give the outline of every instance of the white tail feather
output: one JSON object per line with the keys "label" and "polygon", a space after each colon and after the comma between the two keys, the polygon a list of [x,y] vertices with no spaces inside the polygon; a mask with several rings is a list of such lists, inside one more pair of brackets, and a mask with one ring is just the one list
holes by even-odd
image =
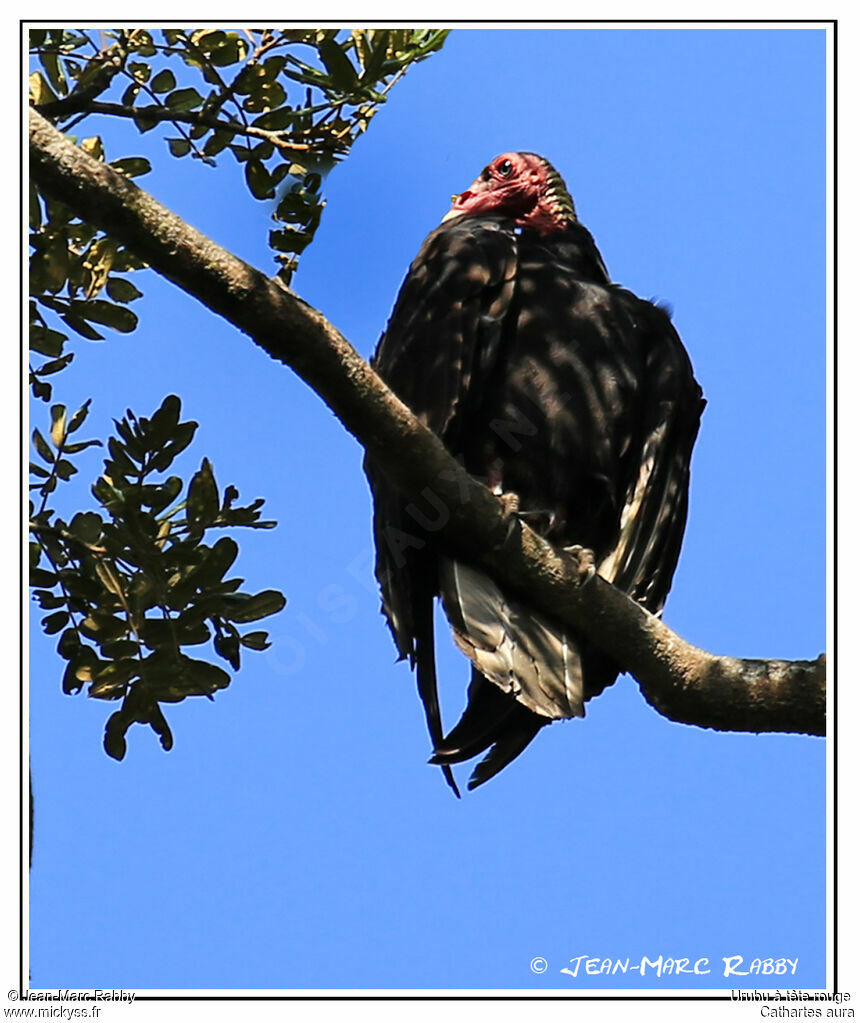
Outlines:
{"label": "white tail feather", "polygon": [[515,600],[507,598],[488,575],[462,563],[443,558],[440,570],[440,587],[442,600],[456,643],[482,674],[534,712],[553,719],[584,716],[582,669],[578,651],[562,627]]}

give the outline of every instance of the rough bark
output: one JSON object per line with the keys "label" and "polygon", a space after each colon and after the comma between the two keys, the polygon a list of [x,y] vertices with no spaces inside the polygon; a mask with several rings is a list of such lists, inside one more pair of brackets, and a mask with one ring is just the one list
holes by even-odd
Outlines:
{"label": "rough bark", "polygon": [[506,505],[463,471],[434,434],[420,424],[325,317],[293,293],[206,238],[126,178],[84,153],[35,111],[30,112],[31,177],[40,188],[122,242],[164,276],[240,329],[275,359],[289,366],[314,389],[395,483],[419,508],[429,502],[440,519],[440,534],[453,553],[465,553],[510,588],[524,594],[537,607],[583,631],[636,678],[646,699],[661,713],[674,720],[722,730],[825,734],[826,679],[824,655],[813,661],[747,660],[713,655],[686,643],[657,618],[588,569],[583,558],[554,549],[508,512]]}

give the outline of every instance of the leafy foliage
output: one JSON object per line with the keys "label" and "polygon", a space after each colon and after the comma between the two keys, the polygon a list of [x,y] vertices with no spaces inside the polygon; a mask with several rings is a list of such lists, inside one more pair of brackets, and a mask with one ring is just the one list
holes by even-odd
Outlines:
{"label": "leafy foliage", "polygon": [[[268,236],[285,283],[289,282],[300,255],[313,238],[325,203],[321,196],[322,179],[366,129],[393,85],[411,66],[441,48],[448,31],[433,29],[386,29],[345,31],[333,29],[254,29],[232,32],[216,29],[129,29],[106,32],[37,29],[30,32],[31,51],[41,67],[31,75],[31,98],[37,109],[66,130],[83,117],[95,115],[131,118],[142,133],[164,124],[172,130],[164,139],[173,157],[191,157],[213,166],[221,154],[228,154],[243,167],[245,182],[255,199],[276,200],[273,216],[277,226]],[[134,157],[120,162],[126,173],[145,173],[144,160]]]}
{"label": "leafy foliage", "polygon": [[207,458],[186,485],[180,477],[166,474],[175,458],[190,444],[198,424],[180,420],[180,399],[170,395],[150,418],[138,418],[128,411],[109,440],[104,470],[91,489],[101,510],[79,512],[67,523],[46,505],[59,480],[67,480],[77,471],[70,457],[101,441],[71,439],[87,418],[89,401],[69,418],[63,405],[52,406],[49,437],[34,429],[33,442],[39,461],[30,464],[41,506],[31,506],[30,580],[35,600],[46,613],[41,624],[48,635],[59,634],[58,652],[67,662],[62,686],[66,693],[77,693],[87,684],[89,697],[123,702],[106,724],[105,750],[118,760],[126,754],[126,730],[135,722],[150,724],[167,750],[174,742],[160,705],[199,695],[211,696],[230,684],[230,673],[210,659],[189,656],[184,649],[211,643],[214,654],[238,672],[243,650],[263,650],[269,645],[266,632],[239,628],[280,611],[286,602],[280,591],[241,592],[242,578],[226,577],[238,556],[238,544],[228,535],[208,544],[208,534],[230,527],[272,528],[276,523],[260,519],[261,498],[247,506],[235,505],[239,494],[231,485],[221,494]]}
{"label": "leafy foliage", "polygon": [[[93,324],[105,325],[123,333],[130,333],[137,325],[137,317],[127,305],[141,296],[140,290],[121,274],[144,266],[139,259],[101,232],[77,219],[65,205],[49,199],[43,199],[31,184],[30,191],[31,262],[30,267],[30,349],[33,356],[42,356],[46,360],[37,366],[31,356],[30,383],[34,397],[49,401],[52,396],[52,385],[44,379],[66,367],[74,359],[74,353],[63,350],[71,331],[89,340],[103,340],[103,335]],[[66,330],[54,329],[62,324]]]}
{"label": "leafy foliage", "polygon": [[[63,690],[122,703],[106,724],[105,749],[119,760],[125,754],[127,729],[135,722],[150,724],[167,750],[173,741],[160,705],[195,695],[211,696],[231,682],[225,667],[185,649],[210,645],[215,657],[238,671],[243,650],[265,650],[267,633],[240,628],[281,610],[286,600],[276,589],[253,594],[241,592],[242,579],[227,576],[239,550],[229,535],[208,544],[210,532],[232,526],[271,527],[260,519],[261,500],[242,508],[232,485],[221,494],[208,459],[187,483],[167,470],[192,438],[197,424],[180,421],[180,399],[170,396],[148,420],[127,412],[108,441],[104,473],[91,488],[100,510],[79,511],[66,522],[47,504],[58,485],[78,472],[72,457],[100,440],[77,442],[71,437],[87,419],[89,400],[70,418],[63,404],[53,404],[48,435],[33,431],[32,487],[41,503],[31,511],[31,581],[47,635],[59,635],[58,652],[66,662]],[[283,284],[288,284],[321,219],[323,179],[366,129],[392,87],[410,67],[442,47],[448,31],[423,29],[330,30],[322,29],[79,30],[40,28],[30,30],[30,103],[66,134],[86,120],[87,136],[74,141],[91,156],[131,178],[152,170],[144,155],[108,157],[99,130],[105,118],[126,119],[142,134],[164,127],[165,158],[190,158],[212,168],[223,158],[238,166],[253,198],[271,203],[274,227],[268,235]],[[128,335],[139,323],[130,306],[142,293],[128,275],[146,265],[109,235],[30,186],[30,383],[34,397],[49,403],[54,396],[52,378],[75,358],[67,346],[73,336],[101,341],[104,326]]]}

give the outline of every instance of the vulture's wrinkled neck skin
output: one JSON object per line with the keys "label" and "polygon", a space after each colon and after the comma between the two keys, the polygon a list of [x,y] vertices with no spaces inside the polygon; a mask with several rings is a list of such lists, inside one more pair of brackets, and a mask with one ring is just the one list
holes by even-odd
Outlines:
{"label": "vulture's wrinkled neck skin", "polygon": [[514,220],[517,226],[532,229],[543,236],[564,230],[577,220],[574,216],[565,213],[557,208],[546,195],[542,195],[529,213]]}
{"label": "vulture's wrinkled neck skin", "polygon": [[510,217],[517,227],[531,229],[543,236],[564,230],[576,221],[574,206],[563,180],[548,161],[532,153],[506,153],[492,161],[466,191],[452,197],[452,207],[444,217],[443,223],[455,217],[494,214]]}

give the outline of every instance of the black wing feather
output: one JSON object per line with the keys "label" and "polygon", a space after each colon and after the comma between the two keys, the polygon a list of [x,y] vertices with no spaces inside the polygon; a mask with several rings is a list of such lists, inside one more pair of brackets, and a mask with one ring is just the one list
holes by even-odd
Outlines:
{"label": "black wing feather", "polygon": [[[477,230],[473,222],[461,222],[435,230],[426,240],[402,286],[391,318],[372,361],[374,368],[415,414],[454,448],[476,362],[493,362],[511,295],[516,264],[513,234],[494,222]],[[383,608],[400,655],[418,667],[418,685],[434,749],[441,745],[442,731],[436,685],[432,627],[433,599],[437,591],[435,542],[406,511],[406,504],[368,458],[364,463],[374,496],[374,533],[376,544],[376,574],[381,588]],[[448,767],[444,768],[448,782],[456,790]]]}
{"label": "black wing feather", "polygon": [[[660,612],[667,597],[680,552],[687,515],[691,456],[705,402],[682,343],[664,310],[623,290],[619,295],[629,308],[645,354],[643,381],[643,413],[637,475],[629,483],[621,513],[622,528],[611,557],[615,563],[614,569],[605,573],[607,578],[654,613]],[[637,493],[643,473],[653,461],[647,480]]]}

